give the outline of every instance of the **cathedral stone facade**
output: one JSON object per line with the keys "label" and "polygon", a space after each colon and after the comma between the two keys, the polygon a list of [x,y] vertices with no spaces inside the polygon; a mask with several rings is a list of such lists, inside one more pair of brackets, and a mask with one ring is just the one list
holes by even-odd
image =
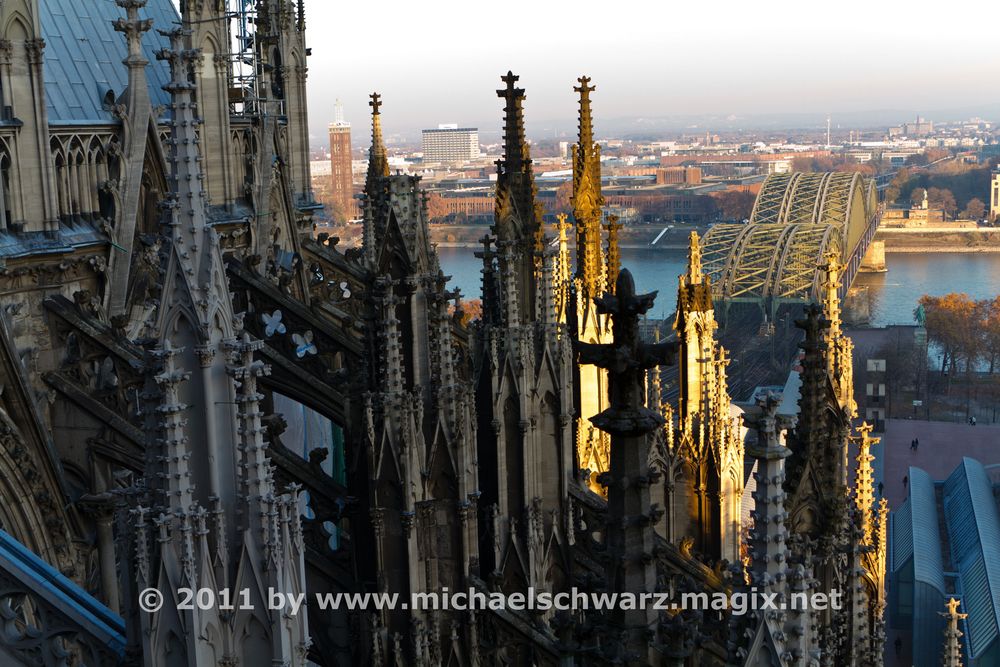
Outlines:
{"label": "cathedral stone facade", "polygon": [[[0,597],[7,629],[0,637],[0,663],[15,665],[284,666],[327,665],[873,665],[882,662],[886,507],[872,499],[870,428],[855,423],[849,341],[840,330],[837,261],[824,267],[825,299],[802,313],[802,356],[784,395],[736,406],[727,387],[728,352],[718,345],[710,281],[702,272],[699,239],[693,234],[672,327],[647,337],[640,322],[657,295],[638,293],[618,249],[619,222],[602,211],[600,148],[594,138],[590,78],[579,78],[579,138],[573,152],[573,216],[547,220],[538,201],[524,121],[525,92],[512,72],[502,77],[503,154],[498,164],[495,219],[482,238],[482,313],[476,318],[441,268],[430,234],[420,179],[391,173],[382,136],[382,99],[372,95],[372,142],[363,196],[363,244],[353,249],[313,230],[308,152],[306,15],[301,0],[181,0],[179,12],[169,0],[6,0],[0,4],[0,287]],[[411,599],[444,591],[487,596],[646,595],[646,607],[416,606]],[[807,590],[838,593],[842,606],[739,613],[730,605],[682,608],[683,600],[764,592],[784,602]],[[322,595],[398,594],[405,606],[320,605]],[[667,400],[662,378],[667,367],[678,372],[678,400]],[[304,600],[296,611],[270,608],[273,593]],[[206,591],[220,599],[184,604],[182,590]]]}

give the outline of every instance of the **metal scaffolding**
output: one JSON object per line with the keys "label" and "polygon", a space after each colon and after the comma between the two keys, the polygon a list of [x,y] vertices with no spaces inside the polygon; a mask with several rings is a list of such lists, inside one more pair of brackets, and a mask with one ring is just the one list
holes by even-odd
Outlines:
{"label": "metal scaffolding", "polygon": [[260,105],[260,73],[258,41],[258,8],[259,0],[228,0],[228,15],[230,22],[230,32],[232,47],[230,56],[232,84],[230,94],[231,111],[238,114],[246,114],[256,112]]}

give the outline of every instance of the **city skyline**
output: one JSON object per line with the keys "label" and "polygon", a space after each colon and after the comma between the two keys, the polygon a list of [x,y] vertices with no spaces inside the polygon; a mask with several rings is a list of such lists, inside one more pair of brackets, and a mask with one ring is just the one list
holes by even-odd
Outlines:
{"label": "city skyline", "polygon": [[969,39],[968,16],[975,15],[973,3],[961,1],[933,14],[849,2],[825,16],[784,2],[767,8],[746,4],[683,6],[667,10],[653,4],[635,20],[619,19],[609,25],[595,3],[580,3],[571,14],[558,7],[512,2],[500,18],[486,6],[464,6],[452,1],[437,3],[433,15],[419,5],[394,6],[392,16],[374,24],[371,11],[359,3],[332,4],[306,0],[311,26],[348,24],[369,29],[339,31],[337,40],[311,40],[310,95],[312,142],[322,143],[336,98],[343,101],[346,119],[358,124],[368,117],[367,95],[375,89],[385,96],[386,134],[418,138],[419,130],[446,122],[480,127],[485,143],[499,130],[495,92],[501,74],[510,69],[519,74],[526,90],[527,130],[530,137],[571,135],[574,128],[573,84],[580,74],[592,76],[602,112],[594,118],[599,130],[620,132],[673,131],[700,124],[776,127],[822,126],[828,113],[841,123],[857,126],[900,122],[918,113],[930,117],[943,113],[1000,115],[1000,97],[982,85],[1000,63],[987,41]]}

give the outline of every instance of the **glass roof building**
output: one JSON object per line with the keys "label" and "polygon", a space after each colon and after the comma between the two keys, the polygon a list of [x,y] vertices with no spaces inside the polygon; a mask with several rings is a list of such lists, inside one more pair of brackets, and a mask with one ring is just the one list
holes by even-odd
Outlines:
{"label": "glass roof building", "polygon": [[907,501],[893,514],[891,526],[891,568],[890,620],[892,627],[910,638],[914,667],[933,667],[940,665],[945,619],[940,615],[949,596],[962,600],[961,611],[969,615],[959,626],[964,634],[962,642],[967,664],[974,667],[1000,664],[1000,518],[992,482],[985,467],[975,459],[966,458],[943,482],[933,480],[920,468],[910,467]]}

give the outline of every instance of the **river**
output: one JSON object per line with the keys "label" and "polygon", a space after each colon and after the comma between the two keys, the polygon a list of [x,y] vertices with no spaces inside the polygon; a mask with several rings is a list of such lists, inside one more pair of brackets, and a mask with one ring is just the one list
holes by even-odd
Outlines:
{"label": "river", "polygon": [[[888,273],[878,274],[860,274],[854,284],[867,286],[870,297],[871,326],[884,326],[890,324],[911,324],[918,299],[924,294],[939,296],[951,292],[965,292],[975,299],[992,298],[1000,294],[1000,253],[897,253],[887,252]],[[624,248],[622,252],[622,265],[632,271],[639,292],[660,291],[650,316],[663,317],[673,312],[676,303],[677,277],[685,270],[686,258],[685,252]],[[451,285],[460,287],[465,298],[479,298],[481,286],[481,261],[475,258],[471,248],[438,248],[443,271],[453,276]]]}

